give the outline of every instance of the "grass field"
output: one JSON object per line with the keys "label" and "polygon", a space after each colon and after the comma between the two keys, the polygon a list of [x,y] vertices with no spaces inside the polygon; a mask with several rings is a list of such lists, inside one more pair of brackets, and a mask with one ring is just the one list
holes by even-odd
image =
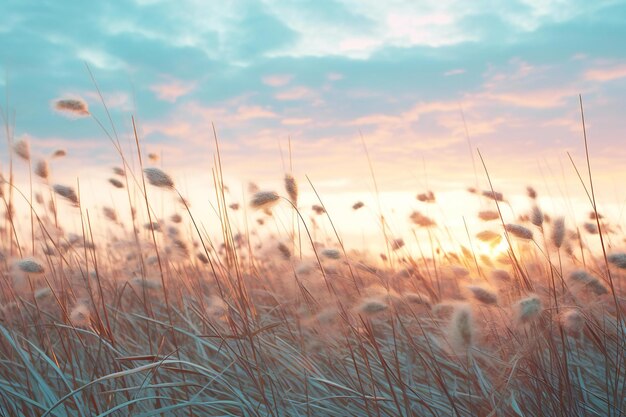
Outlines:
{"label": "grass field", "polygon": [[[223,186],[219,154],[212,174],[216,192],[210,196],[221,234],[208,234],[170,177],[145,155],[124,155],[115,138],[111,138],[121,157],[107,185],[126,199],[127,207],[101,207],[98,214],[81,206],[78,187],[55,184],[45,161],[32,160],[27,142],[12,142],[12,163],[5,167],[1,201],[4,212],[0,290],[0,416],[224,416],[620,416],[626,414],[626,314],[624,234],[619,225],[594,210],[595,198],[590,188],[589,219],[579,225],[557,213],[544,213],[532,188],[526,190],[532,211],[519,214],[513,223],[504,222],[503,212],[511,213],[506,197],[493,190],[470,189],[467,197],[481,200],[485,210],[465,216],[480,218],[483,229],[459,238],[454,251],[436,243],[447,231],[421,210],[400,222],[430,238],[423,253],[414,253],[406,242],[386,234],[386,219],[380,218],[384,249],[380,255],[344,247],[340,235],[322,235],[315,223],[334,219],[321,202],[315,207],[298,205],[298,181],[287,173],[284,190],[260,191],[251,183],[247,202],[233,202]],[[30,187],[14,187],[14,165],[20,160],[31,168]],[[416,206],[425,208],[438,204],[436,190],[417,195]],[[156,195],[177,211],[165,216],[158,215]],[[63,231],[69,215],[81,226],[79,233]],[[61,107],[71,113],[86,110],[70,101]],[[250,222],[235,227],[232,218],[242,214]],[[18,217],[29,221],[32,228],[15,226]],[[352,209],[377,211],[356,201]]]}

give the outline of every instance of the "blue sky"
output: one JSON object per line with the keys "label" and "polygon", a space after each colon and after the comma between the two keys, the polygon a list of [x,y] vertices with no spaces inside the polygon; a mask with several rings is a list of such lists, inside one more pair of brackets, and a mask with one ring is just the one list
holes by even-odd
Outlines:
{"label": "blue sky", "polygon": [[569,150],[577,158],[583,157],[577,95],[583,94],[598,174],[613,178],[623,173],[626,94],[626,3],[617,1],[355,1],[157,1],[149,0],[94,2],[4,0],[0,24],[0,67],[4,73],[0,87],[16,116],[15,137],[29,136],[34,150],[46,154],[61,146],[68,150],[68,159],[57,170],[58,175],[78,175],[70,170],[85,170],[86,157],[97,167],[117,164],[116,152],[91,118],[72,120],[55,113],[50,102],[63,97],[83,97],[99,120],[107,119],[84,63],[88,64],[103,92],[122,137],[130,135],[130,114],[136,115],[144,149],[161,154],[163,166],[187,178],[200,168],[209,174],[213,153],[211,121],[217,126],[228,175],[239,179],[280,180],[283,169],[279,148],[286,152],[288,136],[292,140],[294,171],[299,176],[307,174],[324,183],[366,189],[367,165],[359,136],[363,133],[383,187],[394,191],[424,187],[425,177],[463,187],[474,182],[463,117],[474,147],[479,147],[502,180],[524,181],[541,166],[558,168]]}

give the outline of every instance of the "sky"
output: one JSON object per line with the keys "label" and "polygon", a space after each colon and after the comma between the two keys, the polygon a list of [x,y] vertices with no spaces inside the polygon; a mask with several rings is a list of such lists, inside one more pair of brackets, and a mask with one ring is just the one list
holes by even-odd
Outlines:
{"label": "sky", "polygon": [[[486,188],[486,178],[476,150],[480,150],[497,189],[521,193],[530,182],[543,194],[562,195],[565,185],[573,197],[582,191],[567,152],[581,168],[586,166],[578,94],[583,97],[592,167],[599,194],[618,208],[624,203],[621,182],[626,174],[626,117],[626,1],[576,0],[471,1],[438,0],[410,1],[339,0],[319,1],[231,1],[227,2],[136,0],[93,2],[3,0],[0,22],[0,88],[2,108],[14,115],[14,137],[29,139],[34,154],[44,156],[62,147],[69,155],[51,167],[61,181],[80,180],[99,190],[119,158],[106,135],[92,117],[69,118],[55,111],[52,103],[59,98],[82,98],[88,103],[91,113],[111,131],[93,80],[98,84],[122,141],[132,153],[131,114],[135,117],[143,151],[161,155],[159,163],[195,198],[210,185],[215,151],[212,123],[217,131],[225,178],[235,187],[252,179],[263,188],[277,188],[289,166],[310,198],[307,176],[321,194],[334,201],[372,197],[373,183],[364,143],[380,190],[392,204],[415,204],[415,194],[430,189],[447,193],[452,205],[459,197],[455,192],[477,184]],[[7,149],[1,150],[3,165],[8,161]]]}

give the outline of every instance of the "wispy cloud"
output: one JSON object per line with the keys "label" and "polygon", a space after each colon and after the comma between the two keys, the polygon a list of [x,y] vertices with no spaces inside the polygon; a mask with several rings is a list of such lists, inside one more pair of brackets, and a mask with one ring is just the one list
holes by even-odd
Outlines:
{"label": "wispy cloud", "polygon": [[585,72],[585,79],[593,81],[610,81],[626,77],[626,64],[616,64],[618,65],[590,69]]}
{"label": "wispy cloud", "polygon": [[269,75],[262,78],[263,83],[269,86],[274,87],[281,87],[287,85],[293,79],[293,75],[287,74],[275,74],[273,75]]}
{"label": "wispy cloud", "polygon": [[150,86],[150,90],[154,92],[158,99],[169,102],[174,103],[181,97],[190,94],[196,87],[198,83],[191,81],[184,81],[179,79],[168,77],[168,79],[164,82],[154,84]]}

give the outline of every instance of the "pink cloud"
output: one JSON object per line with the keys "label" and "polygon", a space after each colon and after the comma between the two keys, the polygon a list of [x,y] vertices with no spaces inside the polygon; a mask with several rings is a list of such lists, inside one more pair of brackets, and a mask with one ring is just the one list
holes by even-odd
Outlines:
{"label": "pink cloud", "polygon": [[310,89],[306,87],[302,86],[298,86],[281,92],[276,94],[275,97],[278,100],[288,101],[297,100],[314,97],[315,93]]}
{"label": "pink cloud", "polygon": [[588,70],[585,74],[585,79],[593,81],[611,81],[617,79],[626,77],[626,64],[622,64],[611,67],[603,68],[597,68]]}
{"label": "pink cloud", "polygon": [[151,85],[150,90],[154,92],[159,100],[171,102],[176,102],[178,98],[186,95],[193,91],[196,87],[196,82],[186,82],[178,79],[171,78],[167,82]]}
{"label": "pink cloud", "polygon": [[293,78],[293,75],[285,74],[275,74],[273,75],[269,75],[262,78],[263,83],[269,86],[274,87],[279,87],[284,86],[290,83]]}
{"label": "pink cloud", "polygon": [[560,107],[566,103],[566,99],[576,97],[579,92],[567,87],[562,88],[529,91],[492,92],[481,93],[475,97],[500,102],[516,106],[523,107],[541,109]]}
{"label": "pink cloud", "polygon": [[282,120],[281,119],[281,124],[286,125],[294,126],[299,125],[305,125],[311,123],[312,119],[308,118],[286,118]]}

